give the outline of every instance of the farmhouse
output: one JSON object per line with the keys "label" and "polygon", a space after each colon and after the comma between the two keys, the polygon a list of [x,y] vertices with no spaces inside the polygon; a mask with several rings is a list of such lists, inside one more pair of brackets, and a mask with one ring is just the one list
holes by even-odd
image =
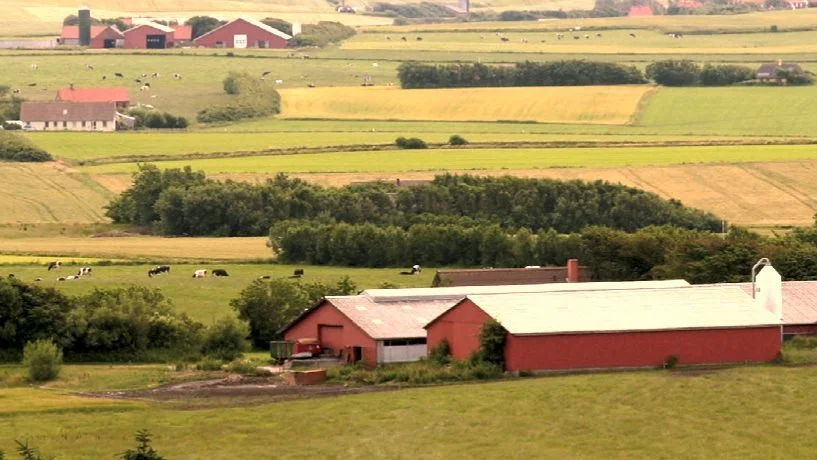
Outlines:
{"label": "farmhouse", "polygon": [[784,83],[784,80],[778,76],[778,71],[782,69],[797,74],[803,73],[803,69],[797,63],[786,63],[782,61],[778,61],[777,63],[767,63],[760,66],[756,72],[756,78],[764,82],[775,81],[779,83]]}
{"label": "farmhouse", "polygon": [[72,86],[68,88],[62,88],[57,91],[56,101],[75,102],[114,102],[117,108],[123,109],[128,107],[129,103],[129,97],[127,88],[123,87],[106,87],[76,88]]}
{"label": "farmhouse", "polygon": [[286,341],[294,342],[300,339],[317,339],[322,349],[330,349],[336,355],[343,354],[374,363],[415,361],[427,356],[425,324],[452,307],[469,294],[486,294],[536,293],[554,291],[606,289],[660,288],[688,286],[683,280],[661,281],[526,285],[504,286],[479,286],[436,288],[384,289],[367,290],[356,296],[335,296],[322,299],[287,326],[281,332]]}
{"label": "farmhouse", "polygon": [[454,359],[465,359],[479,348],[479,331],[487,320],[497,320],[506,331],[505,366],[508,371],[529,371],[582,369],[656,367],[674,357],[682,364],[707,364],[772,361],[778,355],[781,345],[780,318],[735,286],[710,286],[705,288],[639,289],[608,291],[579,291],[469,296],[426,325],[429,349],[436,346],[444,339],[448,340]]}
{"label": "farmhouse", "polygon": [[285,48],[291,36],[254,19],[246,18],[240,18],[232,21],[196,38],[193,43],[198,46],[213,48],[234,48],[238,49],[249,48]]}
{"label": "farmhouse", "polygon": [[23,124],[23,129],[39,131],[114,131],[116,127],[117,110],[114,102],[26,102],[22,103],[20,119]]}
{"label": "farmhouse", "polygon": [[[90,31],[91,41],[89,47],[97,49],[124,48],[125,44],[125,35],[115,26],[112,25],[108,26],[91,26]],[[63,26],[59,44],[74,46],[80,45],[80,29],[78,25],[72,26]]]}
{"label": "farmhouse", "polygon": [[161,49],[172,48],[176,46],[175,39],[175,31],[173,28],[156,23],[149,22],[149,23],[140,24],[133,27],[124,32],[125,42],[125,48],[132,49]]}
{"label": "farmhouse", "polygon": [[586,282],[591,280],[590,272],[587,267],[579,266],[578,260],[570,259],[567,266],[562,267],[554,266],[521,268],[477,269],[452,269],[438,270],[432,283],[432,287],[451,286],[483,286],[506,285],[540,284],[574,282]]}

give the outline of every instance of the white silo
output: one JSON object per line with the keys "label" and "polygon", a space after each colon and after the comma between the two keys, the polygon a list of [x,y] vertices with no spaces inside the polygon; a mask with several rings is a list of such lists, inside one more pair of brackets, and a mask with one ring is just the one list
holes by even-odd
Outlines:
{"label": "white silo", "polygon": [[765,258],[766,263],[753,279],[753,286],[754,290],[753,295],[757,304],[765,308],[775,314],[778,318],[783,319],[782,279],[781,276]]}

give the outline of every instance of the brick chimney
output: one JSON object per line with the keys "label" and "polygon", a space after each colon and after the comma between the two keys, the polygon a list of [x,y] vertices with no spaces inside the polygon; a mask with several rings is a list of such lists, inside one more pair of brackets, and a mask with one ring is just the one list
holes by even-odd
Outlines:
{"label": "brick chimney", "polygon": [[575,283],[580,281],[579,259],[569,259],[567,262],[567,282],[571,283]]}

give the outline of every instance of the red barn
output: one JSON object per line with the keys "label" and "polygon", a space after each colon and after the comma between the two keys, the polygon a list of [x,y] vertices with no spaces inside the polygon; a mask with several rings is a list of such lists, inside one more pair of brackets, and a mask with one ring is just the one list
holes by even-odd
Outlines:
{"label": "red barn", "polygon": [[653,12],[652,7],[648,5],[644,5],[640,6],[632,5],[628,13],[628,16],[633,17],[640,17],[653,16]]}
{"label": "red barn", "polygon": [[770,361],[776,358],[781,348],[781,320],[736,286],[710,286],[663,289],[639,289],[608,291],[579,291],[469,296],[427,325],[427,347],[432,348],[445,339],[449,342],[454,359],[465,359],[479,348],[478,334],[483,324],[490,319],[498,320],[506,330],[505,365],[508,371],[521,371],[653,367],[662,365],[670,356],[675,356],[680,364],[711,364]]}
{"label": "red barn", "polygon": [[129,104],[129,98],[127,88],[121,87],[76,88],[72,86],[68,88],[62,88],[57,91],[56,101],[75,102],[112,102],[116,103],[117,108],[126,108]]}
{"label": "red barn", "polygon": [[[95,25],[91,27],[91,42],[89,47],[94,49],[115,48],[122,48],[124,45],[124,35],[117,27],[112,25],[108,26],[99,26]],[[60,38],[60,43],[64,45],[79,45],[79,27],[75,25],[73,26],[64,26]]]}
{"label": "red barn", "polygon": [[175,29],[156,23],[145,23],[133,27],[124,32],[125,42],[125,48],[132,49],[163,49],[175,47]]}
{"label": "red barn", "polygon": [[239,18],[217,28],[194,39],[194,45],[213,48],[285,48],[292,37],[287,34],[256,20],[248,18]]}

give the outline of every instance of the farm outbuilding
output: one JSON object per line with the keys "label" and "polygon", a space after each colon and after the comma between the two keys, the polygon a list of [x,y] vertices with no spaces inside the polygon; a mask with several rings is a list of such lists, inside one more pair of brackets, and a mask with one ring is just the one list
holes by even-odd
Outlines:
{"label": "farm outbuilding", "polygon": [[20,119],[23,124],[23,129],[37,131],[115,131],[117,114],[116,105],[112,102],[22,102]]}
{"label": "farm outbuilding", "polygon": [[458,269],[450,269],[438,270],[431,285],[435,287],[456,286],[482,286],[505,285],[540,284],[574,282],[586,282],[591,280],[590,268],[581,266],[577,259],[571,259],[566,266],[554,266],[519,268]]}
{"label": "farm outbuilding", "polygon": [[133,27],[124,32],[125,42],[125,48],[132,49],[160,49],[173,48],[175,45],[175,29],[158,23],[145,23]]}
{"label": "farm outbuilding", "polygon": [[426,331],[423,326],[470,294],[493,294],[532,293],[574,290],[656,288],[689,286],[682,280],[636,282],[486,286],[434,288],[380,289],[367,290],[356,296],[340,296],[326,297],[304,312],[281,332],[286,340],[292,342],[302,339],[317,338],[322,349],[330,349],[336,354],[348,355],[355,349],[359,350],[360,358],[371,363],[381,363],[415,361],[427,356]]}
{"label": "farm outbuilding", "polygon": [[427,345],[431,349],[445,339],[449,342],[454,359],[465,359],[479,348],[478,334],[483,324],[493,318],[506,329],[505,366],[508,371],[548,371],[578,369],[659,367],[673,355],[681,365],[771,361],[777,357],[781,346],[781,322],[779,317],[736,286],[688,287],[679,288],[548,292],[498,295],[471,295],[426,325]]}
{"label": "farm outbuilding", "polygon": [[[125,44],[125,35],[115,26],[111,25],[109,26],[90,26],[90,35],[91,37],[89,47],[96,49],[124,48]],[[80,29],[78,25],[72,26],[63,26],[59,44],[71,46],[78,46],[80,43]]]}
{"label": "farm outbuilding", "polygon": [[248,18],[238,18],[209,32],[202,35],[193,40],[194,44],[198,46],[213,48],[234,48],[238,49],[249,48],[285,48],[291,36],[257,20]]}

